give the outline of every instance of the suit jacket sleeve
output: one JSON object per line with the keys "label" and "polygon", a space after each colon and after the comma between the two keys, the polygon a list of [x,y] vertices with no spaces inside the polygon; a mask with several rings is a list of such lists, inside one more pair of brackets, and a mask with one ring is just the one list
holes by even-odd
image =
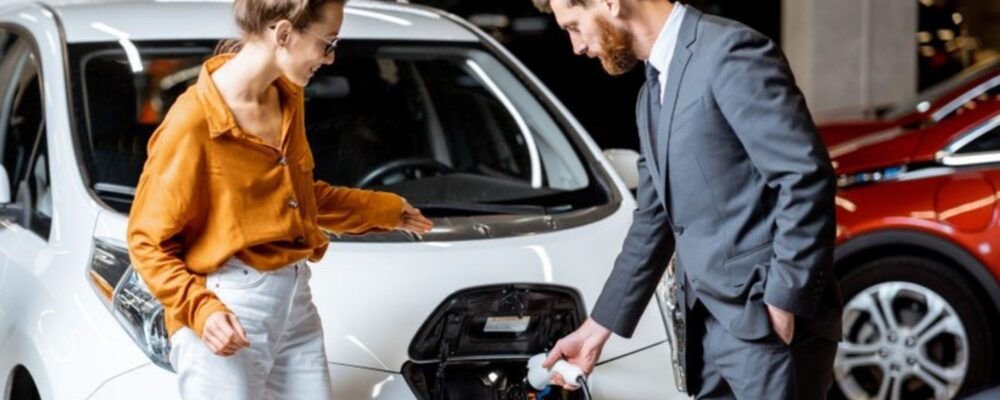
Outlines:
{"label": "suit jacket sleeve", "polygon": [[835,230],[834,196],[836,188],[834,172],[826,149],[819,139],[804,100],[778,47],[763,35],[748,29],[740,29],[724,37],[712,91],[719,108],[745,148],[752,163],[770,187],[777,191],[773,248],[774,252],[767,276],[764,298],[766,303],[808,319],[814,315],[827,271],[831,265]]}
{"label": "suit jacket sleeve", "polygon": [[599,324],[626,338],[631,337],[661,277],[669,263],[669,259],[674,250],[674,236],[669,224],[666,212],[658,197],[645,159],[641,157],[637,162],[639,182],[637,196],[637,208],[634,212],[632,224],[626,237],[622,249],[615,262],[614,267],[595,305],[591,317]]}

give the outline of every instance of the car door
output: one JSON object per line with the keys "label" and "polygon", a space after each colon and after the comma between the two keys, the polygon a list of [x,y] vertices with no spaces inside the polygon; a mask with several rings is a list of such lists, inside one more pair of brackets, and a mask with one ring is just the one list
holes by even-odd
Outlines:
{"label": "car door", "polygon": [[955,230],[953,234],[967,236],[964,241],[969,248],[981,258],[987,260],[994,257],[995,250],[1000,244],[997,209],[1000,198],[1000,102],[1000,94],[991,94],[993,103],[989,106],[995,109],[985,121],[975,125],[943,151],[942,163],[955,169],[949,180],[938,189],[934,203],[939,220]]}

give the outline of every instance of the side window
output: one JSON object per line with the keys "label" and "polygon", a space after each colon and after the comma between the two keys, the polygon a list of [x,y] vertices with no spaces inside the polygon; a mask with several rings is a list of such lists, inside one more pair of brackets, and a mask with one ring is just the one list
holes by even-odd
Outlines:
{"label": "side window", "polygon": [[48,238],[50,231],[53,212],[53,205],[50,180],[46,135],[43,128],[38,140],[36,155],[26,180],[27,189],[31,194],[31,218],[29,222],[29,228],[43,238]]}
{"label": "side window", "polygon": [[973,141],[962,147],[956,154],[969,154],[1000,151],[1000,125],[995,126],[989,131],[983,134]]}
{"label": "side window", "polygon": [[[24,63],[23,43],[13,46],[3,43],[0,59],[0,159],[8,177],[9,185],[6,189],[11,196],[15,193],[18,177],[28,161],[33,140],[15,129],[18,124],[11,114],[17,91],[18,85],[17,78]],[[17,41],[10,35],[4,35],[4,40],[11,42]]]}
{"label": "side window", "polygon": [[52,204],[43,108],[43,104],[40,80],[40,67],[37,57],[31,53],[27,44],[21,43],[13,46],[0,63],[0,74],[11,77],[7,86],[2,86],[2,104],[3,108],[0,112],[0,135],[3,139],[2,164],[8,175],[14,202],[25,209],[28,220],[23,222],[32,230],[44,238],[48,238],[52,212]]}
{"label": "side window", "polygon": [[15,35],[4,30],[0,29],[0,58],[4,57],[7,53],[14,41]]}

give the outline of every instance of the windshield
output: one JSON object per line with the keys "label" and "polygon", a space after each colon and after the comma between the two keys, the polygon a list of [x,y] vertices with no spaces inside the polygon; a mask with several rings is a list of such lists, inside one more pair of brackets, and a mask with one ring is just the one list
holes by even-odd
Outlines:
{"label": "windshield", "polygon": [[[416,205],[426,207],[431,215],[513,214],[562,212],[602,204],[609,199],[582,153],[581,146],[549,112],[547,108],[499,59],[473,45],[393,43],[357,41],[339,47],[336,64],[320,69],[305,91],[307,135],[316,161],[315,178],[337,185],[385,190],[400,194]],[[196,81],[202,61],[211,55],[215,43],[136,43],[135,54],[115,43],[71,44],[71,83],[74,93],[74,114],[91,184],[98,196],[114,209],[127,213],[146,155],[146,143],[175,99]]]}

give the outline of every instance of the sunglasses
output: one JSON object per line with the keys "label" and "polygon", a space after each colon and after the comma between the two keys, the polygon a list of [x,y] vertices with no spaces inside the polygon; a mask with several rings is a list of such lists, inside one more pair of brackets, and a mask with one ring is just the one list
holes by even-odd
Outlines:
{"label": "sunglasses", "polygon": [[306,29],[302,29],[302,31],[307,33],[312,36],[322,41],[326,45],[324,49],[324,56],[328,57],[334,54],[338,46],[340,39],[341,38],[337,37],[332,40],[328,40],[321,36],[313,33]]}
{"label": "sunglasses", "polygon": [[[332,40],[328,40],[323,37],[312,32],[307,29],[301,29],[301,31],[306,33],[320,40],[325,44],[324,51],[324,56],[328,57],[334,54],[338,46],[340,40],[339,36]],[[276,25],[271,25],[268,29],[272,29],[276,28]]]}

